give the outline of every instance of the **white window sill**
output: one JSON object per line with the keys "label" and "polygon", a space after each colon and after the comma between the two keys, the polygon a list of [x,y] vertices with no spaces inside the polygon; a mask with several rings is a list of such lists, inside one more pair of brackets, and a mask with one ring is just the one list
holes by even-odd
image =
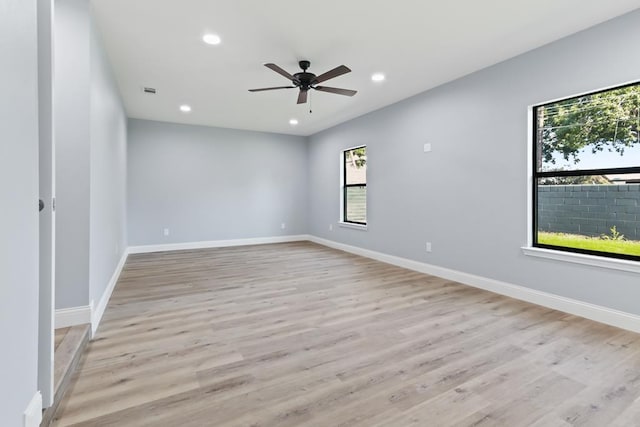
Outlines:
{"label": "white window sill", "polygon": [[340,227],[347,228],[355,229],[363,231],[367,231],[367,225],[363,225],[359,224],[344,222],[340,221],[338,224]]}
{"label": "white window sill", "polygon": [[525,255],[561,261],[582,264],[597,267],[619,270],[636,273],[640,273],[640,262],[628,260],[603,257],[592,255],[568,252],[553,250],[544,248],[530,247],[522,247],[521,249]]}

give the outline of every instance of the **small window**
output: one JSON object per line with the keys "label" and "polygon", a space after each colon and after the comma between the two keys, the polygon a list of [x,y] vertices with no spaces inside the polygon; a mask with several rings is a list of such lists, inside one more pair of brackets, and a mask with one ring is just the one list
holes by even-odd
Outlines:
{"label": "small window", "polygon": [[342,161],[343,165],[343,213],[342,218],[343,222],[363,225],[367,225],[367,192],[366,175],[367,169],[366,160],[366,146],[363,146],[343,151]]}
{"label": "small window", "polygon": [[534,170],[533,183],[533,244],[537,247],[627,259],[640,260],[640,83],[633,84],[566,99],[533,107],[533,154]]}

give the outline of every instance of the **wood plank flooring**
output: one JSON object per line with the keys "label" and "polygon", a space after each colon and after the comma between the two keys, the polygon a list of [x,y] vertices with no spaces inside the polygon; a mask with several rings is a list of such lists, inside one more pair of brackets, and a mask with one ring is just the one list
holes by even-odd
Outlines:
{"label": "wood plank flooring", "polygon": [[64,327],[66,328],[61,328],[55,329],[54,334],[54,351],[57,350],[59,346],[62,342],[64,338],[69,331],[71,327]]}
{"label": "wood plank flooring", "polygon": [[90,334],[90,324],[84,324],[70,327],[56,329],[54,335],[54,400],[52,406],[48,407],[43,413],[43,419],[40,425],[42,427],[48,427],[51,423],[57,412],[58,408],[68,389],[85,350],[89,342]]}
{"label": "wood plank flooring", "polygon": [[71,389],[61,404],[54,426],[251,426],[255,427],[324,426],[640,426],[640,335],[444,280],[305,242],[296,243],[130,255],[95,338],[88,347]]}
{"label": "wood plank flooring", "polygon": [[87,346],[90,335],[90,324],[84,324],[55,330],[54,375],[54,390],[57,396],[65,380],[65,375],[69,377],[65,381],[69,381],[81,357],[83,350]]}

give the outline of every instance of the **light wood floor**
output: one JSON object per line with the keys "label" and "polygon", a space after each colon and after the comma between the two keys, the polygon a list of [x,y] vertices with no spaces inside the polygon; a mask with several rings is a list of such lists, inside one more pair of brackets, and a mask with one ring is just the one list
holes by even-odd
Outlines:
{"label": "light wood floor", "polygon": [[55,329],[54,338],[54,400],[53,405],[47,408],[43,413],[43,419],[41,423],[41,427],[49,427],[56,413],[60,403],[69,388],[71,381],[78,366],[85,348],[88,344],[90,335],[90,324],[83,324],[70,327]]}
{"label": "light wood floor", "polygon": [[114,426],[319,426],[640,426],[640,335],[454,283],[308,243],[300,243],[173,252],[130,256],[94,341],[90,345],[73,386],[61,406],[55,425]]}
{"label": "light wood floor", "polygon": [[54,330],[54,351],[58,349],[59,346],[71,328],[70,327],[67,327],[63,328],[59,328]]}
{"label": "light wood floor", "polygon": [[56,394],[64,379],[63,377],[75,369],[75,367],[80,359],[79,353],[83,350],[87,343],[89,338],[89,324],[56,329],[54,331],[54,390]]}

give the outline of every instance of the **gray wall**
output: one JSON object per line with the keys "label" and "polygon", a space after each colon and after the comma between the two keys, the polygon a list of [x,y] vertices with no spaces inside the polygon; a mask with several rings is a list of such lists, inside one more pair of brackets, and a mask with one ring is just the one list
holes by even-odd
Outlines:
{"label": "gray wall", "polygon": [[90,0],[55,0],[55,93],[54,97],[56,144],[56,309],[89,305],[91,301],[98,304],[126,246],[126,117],[115,80],[103,47],[101,38],[91,14]]}
{"label": "gray wall", "polygon": [[3,344],[0,353],[0,425],[4,427],[17,427],[23,425],[23,412],[37,391],[38,323],[38,215],[37,211],[38,189],[38,112],[37,21],[36,0],[4,0],[0,5],[0,147],[0,198],[2,205],[0,212],[0,306],[0,340]]}
{"label": "gray wall", "polygon": [[538,230],[545,231],[578,234],[592,236],[611,235],[611,228],[615,226],[617,231],[625,236],[629,240],[640,240],[640,184],[615,184],[613,185],[542,185],[538,187]]}
{"label": "gray wall", "polygon": [[[305,233],[307,229],[307,145],[303,137],[137,120],[130,120],[128,138],[128,237],[130,246],[216,240],[265,237]],[[163,228],[170,228],[169,236],[163,236]],[[286,223],[286,229],[281,230],[281,223]]]}
{"label": "gray wall", "polygon": [[90,9],[88,0],[55,0],[54,17],[54,128],[55,135],[56,193],[56,309],[89,305],[89,267],[90,151]]}
{"label": "gray wall", "polygon": [[117,86],[104,49],[100,35],[92,20],[91,35],[91,88],[90,111],[90,250],[90,285],[89,298],[98,304],[118,263],[126,248],[126,140],[126,128],[127,120]]}
{"label": "gray wall", "polygon": [[[526,245],[530,231],[527,224],[528,106],[538,103],[637,79],[640,66],[640,56],[629,54],[636,51],[639,42],[640,10],[575,35],[312,136],[309,149],[310,186],[309,221],[311,234],[339,242],[503,281],[633,313],[640,314],[638,277],[634,274],[524,256],[520,248]],[[329,232],[329,224],[335,224],[339,217],[340,149],[367,144],[368,170],[368,231],[335,227]],[[423,143],[432,143],[433,152],[423,153]],[[425,252],[425,241],[432,241],[433,253]]]}

